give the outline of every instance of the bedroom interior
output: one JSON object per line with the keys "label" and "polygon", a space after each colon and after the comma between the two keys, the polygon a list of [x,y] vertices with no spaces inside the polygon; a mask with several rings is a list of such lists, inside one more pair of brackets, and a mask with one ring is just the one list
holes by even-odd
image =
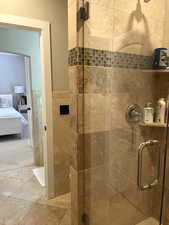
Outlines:
{"label": "bedroom interior", "polygon": [[[34,118],[33,118],[32,112],[37,110],[33,108],[32,101],[32,94],[30,74],[27,66],[30,58],[22,55],[5,52],[0,52],[0,178],[1,182],[0,189],[0,195],[11,196],[19,196],[21,191],[24,199],[26,189],[30,188],[29,198],[34,199],[41,198],[44,194],[45,188],[44,175],[44,171],[43,167],[37,167],[34,158],[34,137],[32,131]],[[25,180],[19,188],[8,184],[19,175]],[[9,179],[7,183],[4,175],[7,175]]]}

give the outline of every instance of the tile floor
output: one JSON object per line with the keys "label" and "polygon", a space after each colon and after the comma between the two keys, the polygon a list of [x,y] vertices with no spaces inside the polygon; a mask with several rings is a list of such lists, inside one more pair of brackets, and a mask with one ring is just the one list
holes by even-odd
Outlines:
{"label": "tile floor", "polygon": [[136,225],[159,225],[159,221],[158,221],[154,218],[152,217],[150,217],[141,222]]}
{"label": "tile floor", "polygon": [[70,194],[63,195],[51,200],[46,200],[44,195],[45,191],[43,187],[37,181],[32,172],[33,167],[33,154],[32,150],[28,145],[26,139],[19,139],[15,137],[6,137],[4,138],[0,137],[0,225],[70,225]]}

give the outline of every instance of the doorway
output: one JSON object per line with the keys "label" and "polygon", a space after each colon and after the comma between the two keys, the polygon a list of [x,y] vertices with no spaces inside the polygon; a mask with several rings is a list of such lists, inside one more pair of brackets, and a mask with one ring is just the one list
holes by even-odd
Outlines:
{"label": "doorway", "polygon": [[[43,130],[41,136],[42,136],[43,150],[44,163],[45,173],[46,193],[46,197],[49,199],[55,197],[54,184],[54,177],[53,154],[53,130],[52,125],[53,127],[52,118],[52,94],[51,73],[51,69],[50,46],[50,32],[49,28],[50,26],[48,22],[25,18],[7,15],[0,15],[0,23],[1,27],[8,29],[14,29],[19,32],[22,31],[29,32],[34,32],[38,33],[39,39],[40,68],[42,77],[42,81],[41,86],[42,87],[41,98],[39,101],[42,109],[41,111],[42,115],[42,124]],[[15,49],[14,53],[19,53],[23,54],[23,52],[19,52]],[[26,64],[29,64],[28,59]]]}
{"label": "doorway", "polygon": [[[0,195],[5,196],[19,198],[26,200],[35,201],[45,195],[45,184],[43,154],[43,148],[41,135],[42,131],[41,122],[42,124],[41,107],[37,105],[41,98],[40,93],[32,89],[31,72],[31,58],[27,56],[4,52],[0,52],[0,57],[0,178],[1,182]],[[38,117],[36,120],[35,117],[38,113]],[[36,132],[41,134],[37,136]]]}

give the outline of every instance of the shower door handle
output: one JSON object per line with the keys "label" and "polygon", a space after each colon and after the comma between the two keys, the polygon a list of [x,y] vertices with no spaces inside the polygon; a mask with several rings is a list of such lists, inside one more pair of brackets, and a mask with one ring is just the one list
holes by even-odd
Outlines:
{"label": "shower door handle", "polygon": [[[138,188],[142,191],[153,188],[155,186],[159,183],[160,175],[160,160],[161,162],[160,155],[160,142],[157,140],[150,140],[145,142],[141,144],[140,143],[138,154],[138,173],[137,180]],[[142,175],[143,159],[143,153],[148,146],[156,146],[158,147],[157,164],[156,176],[153,181],[153,182],[148,184],[144,184],[142,180]]]}

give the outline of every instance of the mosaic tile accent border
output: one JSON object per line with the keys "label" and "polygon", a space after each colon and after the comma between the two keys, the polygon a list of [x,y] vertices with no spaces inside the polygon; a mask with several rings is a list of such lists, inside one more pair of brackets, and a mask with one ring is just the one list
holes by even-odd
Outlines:
{"label": "mosaic tile accent border", "polygon": [[74,48],[69,51],[69,66],[81,65],[96,66],[111,67],[128,68],[151,69],[152,67],[153,61],[153,57],[151,56],[147,56],[134,54],[119,52],[114,52],[101,50],[86,48]]}

